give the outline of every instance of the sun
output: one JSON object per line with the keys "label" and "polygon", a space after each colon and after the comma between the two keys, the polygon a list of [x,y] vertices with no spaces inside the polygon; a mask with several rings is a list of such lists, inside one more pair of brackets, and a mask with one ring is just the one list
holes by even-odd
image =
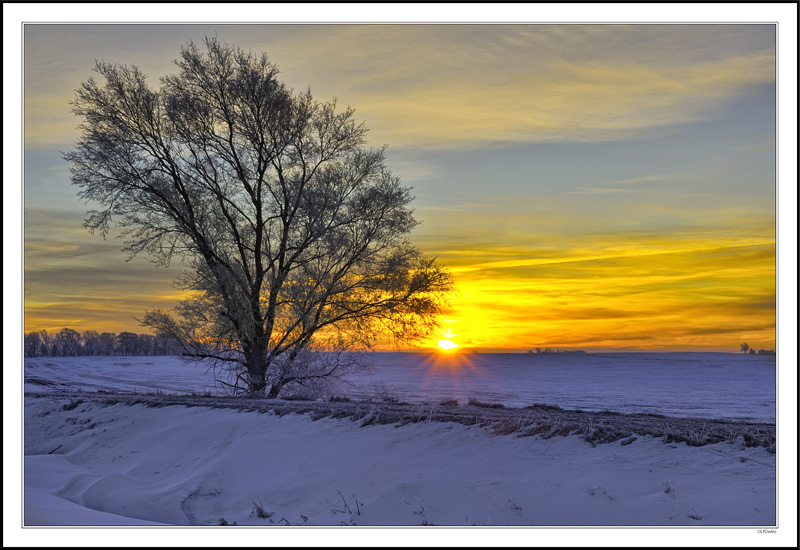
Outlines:
{"label": "sun", "polygon": [[440,340],[436,342],[439,349],[446,351],[451,351],[459,347],[459,345],[455,343],[450,340]]}

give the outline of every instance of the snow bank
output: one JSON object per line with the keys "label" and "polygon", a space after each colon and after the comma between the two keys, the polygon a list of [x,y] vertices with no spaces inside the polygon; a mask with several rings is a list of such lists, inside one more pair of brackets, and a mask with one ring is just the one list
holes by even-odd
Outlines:
{"label": "snow bank", "polygon": [[[547,438],[495,435],[491,429],[446,422],[422,422],[399,426],[377,423],[363,427],[352,420],[294,414],[282,416],[222,408],[109,404],[93,399],[65,409],[72,401],[56,392],[122,392],[129,397],[215,393],[211,374],[169,356],[25,359],[25,391],[47,396],[27,395],[19,408],[24,416],[24,501],[6,500],[6,508],[24,514],[26,540],[40,546],[189,545],[358,546],[414,545],[429,546],[623,546],[654,545],[762,546],[781,542],[795,520],[783,498],[792,491],[794,470],[782,462],[780,479],[776,474],[776,456],[763,447],[745,447],[741,439],[696,448],[641,434],[635,441],[591,444],[576,436]],[[353,381],[355,393],[393,392],[391,397],[408,402],[459,399],[463,410],[466,398],[515,406],[543,403],[587,410],[637,411],[743,420],[775,421],[775,362],[750,362],[731,354],[622,354],[618,357],[512,357],[497,363],[498,357],[474,357],[458,368],[419,355],[380,355],[376,371]],[[787,434],[777,447],[787,452]],[[776,496],[781,496],[782,509],[776,511]]]}
{"label": "snow bank", "polygon": [[377,425],[362,427],[344,418],[313,421],[307,416],[262,414],[221,409],[84,404],[64,411],[65,400],[29,399],[25,409],[25,521],[27,525],[204,525],[401,526],[764,526],[775,524],[775,456],[761,447],[747,448],[740,442],[694,447],[643,437],[627,445],[616,443],[592,446],[575,436],[546,439],[491,435],[482,428],[435,422],[403,426]]}

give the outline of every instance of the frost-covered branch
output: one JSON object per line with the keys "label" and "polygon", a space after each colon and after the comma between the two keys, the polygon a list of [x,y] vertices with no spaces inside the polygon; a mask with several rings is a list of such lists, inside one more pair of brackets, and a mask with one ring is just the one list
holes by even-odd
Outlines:
{"label": "frost-covered branch", "polygon": [[366,126],[355,119],[353,108],[338,109],[336,101],[319,102],[307,91],[296,95],[277,79],[278,71],[265,54],[256,56],[208,37],[203,48],[191,42],[181,50],[176,74],[162,78],[160,89],[152,89],[138,68],[99,62],[94,67],[103,82],[88,79],[77,91],[72,110],[83,120],[81,136],[74,149],[64,155],[81,198],[98,206],[86,218],[86,228],[106,236],[114,224],[120,225],[130,258],[140,255],[162,265],[178,259],[189,269],[176,283],[191,294],[170,313],[154,310],[144,315],[143,324],[179,342],[185,356],[239,366],[245,370],[249,393],[276,396],[284,387],[332,377],[346,368],[340,354],[335,364],[312,352],[330,348],[330,338],[337,338],[336,350],[344,346],[367,349],[387,332],[399,341],[421,338],[433,332],[453,280],[445,270],[408,243],[408,234],[417,223],[410,208],[411,193],[386,166],[385,149],[366,146]]}

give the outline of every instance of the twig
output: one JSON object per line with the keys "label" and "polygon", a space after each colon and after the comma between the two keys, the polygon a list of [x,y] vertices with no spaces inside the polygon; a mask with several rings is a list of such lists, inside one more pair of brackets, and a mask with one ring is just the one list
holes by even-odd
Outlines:
{"label": "twig", "polygon": [[344,504],[344,508],[341,512],[346,512],[352,514],[352,512],[347,503],[340,490],[337,489],[337,493],[339,494],[342,499]]}

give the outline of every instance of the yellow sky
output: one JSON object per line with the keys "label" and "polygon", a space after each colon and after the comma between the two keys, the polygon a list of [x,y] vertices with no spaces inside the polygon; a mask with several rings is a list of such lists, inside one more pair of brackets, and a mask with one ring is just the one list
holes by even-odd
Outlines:
{"label": "yellow sky", "polygon": [[87,235],[80,225],[87,206],[78,201],[58,152],[70,148],[77,124],[67,104],[79,83],[89,77],[95,58],[141,66],[155,87],[184,43],[210,34],[253,51],[267,51],[289,85],[353,107],[371,130],[368,137],[373,145],[389,144],[387,163],[414,190],[416,215],[423,223],[413,231],[414,242],[454,272],[457,290],[444,317],[445,333],[422,345],[447,337],[464,348],[523,351],[531,348],[737,350],[742,341],[760,349],[776,347],[775,27],[766,25],[88,25],[27,25],[25,41],[25,330],[62,328],[142,331],[135,320],[149,307],[170,307],[178,296],[169,283],[181,267],[158,268],[139,258],[126,264],[120,242]]}
{"label": "yellow sky", "polygon": [[774,244],[769,242],[721,247],[712,241],[703,245],[676,242],[669,246],[663,245],[606,256],[572,250],[564,259],[516,260],[468,264],[453,269],[460,284],[445,321],[448,338],[464,347],[484,349],[532,349],[536,347],[586,348],[693,349],[733,349],[742,340],[768,346],[773,343],[775,331],[774,320]]}

